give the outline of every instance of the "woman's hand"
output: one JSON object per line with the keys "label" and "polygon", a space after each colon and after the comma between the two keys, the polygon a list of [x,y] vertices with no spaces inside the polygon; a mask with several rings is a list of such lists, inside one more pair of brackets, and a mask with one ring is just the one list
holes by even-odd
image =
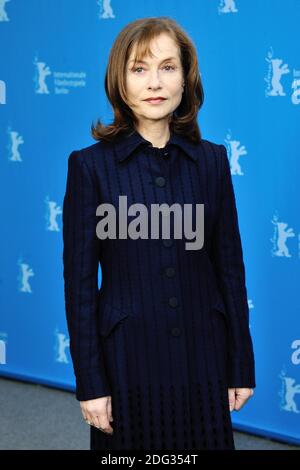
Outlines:
{"label": "woman's hand", "polygon": [[110,424],[113,420],[112,413],[111,396],[106,396],[95,399],[84,401],[80,401],[80,405],[83,416],[87,423],[96,427],[102,431],[109,434],[113,434],[113,429]]}
{"label": "woman's hand", "polygon": [[230,411],[234,410],[239,411],[242,407],[254,393],[254,390],[251,388],[229,388],[228,391],[229,403]]}

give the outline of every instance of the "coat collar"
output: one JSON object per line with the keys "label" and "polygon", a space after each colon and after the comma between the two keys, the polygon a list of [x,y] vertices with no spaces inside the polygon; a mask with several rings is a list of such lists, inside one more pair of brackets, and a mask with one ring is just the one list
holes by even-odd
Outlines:
{"label": "coat collar", "polygon": [[[152,146],[151,142],[145,139],[140,133],[135,130],[134,129],[131,133],[127,134],[118,140],[114,143],[116,155],[119,162],[124,161],[127,157],[131,155],[134,150],[139,146],[143,144],[144,145]],[[175,133],[171,131],[170,138],[166,145],[173,144],[179,146],[187,155],[195,161],[197,160],[197,145],[190,141],[184,136]]]}

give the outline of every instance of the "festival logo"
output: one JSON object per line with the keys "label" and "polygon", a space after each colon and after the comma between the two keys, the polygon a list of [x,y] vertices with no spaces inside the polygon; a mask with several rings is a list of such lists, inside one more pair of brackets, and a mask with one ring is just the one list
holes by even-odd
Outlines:
{"label": "festival logo", "polygon": [[237,13],[238,11],[237,7],[236,6],[236,1],[234,0],[221,0],[219,5],[218,10],[219,14],[233,13]]}
{"label": "festival logo", "polygon": [[265,95],[267,98],[272,97],[285,97],[287,94],[285,89],[291,88],[291,93],[288,92],[288,97],[290,94],[290,97],[292,104],[296,105],[300,104],[300,70],[293,68],[292,73],[292,77],[289,85],[286,85],[286,80],[282,77],[291,73],[291,71],[287,63],[286,64],[282,58],[275,57],[271,46],[266,58],[268,64],[268,68],[267,73],[264,79],[266,83]]}
{"label": "festival logo", "polygon": [[7,3],[11,0],[0,0],[0,22],[5,22],[10,21],[5,8],[6,8],[6,3]]}
{"label": "festival logo", "polygon": [[111,1],[109,0],[98,0],[97,3],[97,4],[99,7],[99,11],[98,16],[100,19],[104,19],[115,18],[111,5]]}
{"label": "festival logo", "polygon": [[267,97],[272,96],[286,96],[283,86],[281,82],[282,76],[290,73],[287,63],[283,63],[283,59],[274,56],[273,50],[271,47],[266,58],[265,58],[268,64],[268,70],[267,75],[265,78],[266,84],[267,82],[267,87],[265,91]]}
{"label": "festival logo", "polygon": [[12,161],[17,162],[21,162],[22,160],[21,155],[19,149],[20,144],[24,144],[24,140],[22,136],[18,133],[18,131],[13,130],[12,131],[10,127],[8,130],[9,138],[9,147],[8,145],[9,151],[9,160]]}
{"label": "festival logo", "polygon": [[86,72],[82,71],[78,72],[68,71],[52,71],[50,67],[46,62],[42,61],[41,62],[36,56],[33,62],[35,67],[35,74],[33,80],[35,84],[35,94],[49,94],[52,92],[55,94],[63,94],[68,95],[73,89],[79,88],[86,87]]}
{"label": "festival logo", "polygon": [[6,83],[2,80],[0,80],[0,105],[2,104],[6,104]]}
{"label": "festival logo", "polygon": [[224,140],[227,145],[226,145],[230,163],[231,173],[233,175],[237,175],[241,176],[244,175],[239,160],[241,156],[246,155],[247,155],[247,151],[244,145],[241,145],[241,142],[237,140],[232,139],[231,132],[229,131],[225,139]]}
{"label": "festival logo", "polygon": [[55,357],[56,362],[68,364],[69,362],[68,358],[67,357],[66,350],[70,345],[70,341],[66,334],[62,333],[57,330],[55,332],[56,341],[55,344]]}
{"label": "festival logo", "polygon": [[60,206],[54,201],[49,200],[49,197],[46,197],[45,202],[47,205],[47,209],[45,219],[46,217],[46,230],[59,232],[60,230],[56,219],[58,215],[62,214],[62,210]]}
{"label": "festival logo", "polygon": [[26,263],[20,261],[19,264],[19,269],[20,269],[18,278],[19,284],[19,291],[21,292],[28,293],[32,293],[32,290],[29,281],[30,278],[34,276],[34,273],[32,268]]}
{"label": "festival logo", "polygon": [[[298,414],[300,411],[297,402],[298,400],[300,404],[300,396],[297,401],[295,396],[300,395],[300,383],[298,383],[294,377],[289,374],[283,369],[279,375],[282,382],[282,387],[280,392],[278,393],[281,398],[280,409],[286,411],[296,413]],[[299,346],[298,344],[298,358],[299,356]]]}
{"label": "festival logo", "polygon": [[7,344],[7,333],[1,332],[0,335],[0,365],[6,364],[7,362],[6,363],[7,354],[6,356]]}
{"label": "festival logo", "polygon": [[272,256],[282,257],[286,257],[290,258],[292,256],[289,252],[288,248],[287,243],[288,238],[295,237],[295,234],[292,227],[289,228],[287,223],[279,220],[279,216],[275,215],[272,220],[272,224],[274,225],[274,232],[271,241],[273,245],[272,250]]}

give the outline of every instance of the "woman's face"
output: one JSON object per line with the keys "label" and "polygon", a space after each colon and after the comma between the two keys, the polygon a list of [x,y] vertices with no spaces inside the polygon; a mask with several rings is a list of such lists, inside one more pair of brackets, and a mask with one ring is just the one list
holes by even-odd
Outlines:
{"label": "woman's face", "polygon": [[[168,119],[180,104],[182,97],[184,80],[182,67],[179,54],[180,52],[178,46],[169,35],[162,33],[151,41],[150,48],[155,57],[144,57],[142,61],[134,65],[133,59],[135,56],[135,47],[128,60],[126,67],[126,86],[128,105],[137,117],[139,121]],[[152,97],[161,97],[166,98],[160,102],[152,103],[146,100]]]}

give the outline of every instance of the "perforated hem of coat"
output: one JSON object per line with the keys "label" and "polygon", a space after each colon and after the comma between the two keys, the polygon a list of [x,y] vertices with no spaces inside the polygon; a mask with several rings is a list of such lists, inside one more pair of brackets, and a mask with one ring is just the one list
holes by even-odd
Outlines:
{"label": "perforated hem of coat", "polygon": [[[175,387],[171,385],[168,390],[161,385],[157,387],[148,386],[148,393],[142,393],[140,387],[128,391],[127,401],[121,391],[116,389],[118,408],[114,408],[113,435],[109,435],[92,426],[90,430],[90,450],[235,450],[230,412],[228,410],[227,391],[221,383],[219,390],[213,390],[211,384],[208,383],[209,394],[205,394],[200,384],[195,384],[187,386]],[[157,398],[153,396],[155,388],[159,394],[159,407],[153,407],[153,398],[157,406]],[[129,410],[129,416],[124,416],[124,410]],[[188,403],[192,403],[192,409],[188,409]],[[188,398],[189,392],[194,395]],[[114,403],[114,395],[111,402]]]}

